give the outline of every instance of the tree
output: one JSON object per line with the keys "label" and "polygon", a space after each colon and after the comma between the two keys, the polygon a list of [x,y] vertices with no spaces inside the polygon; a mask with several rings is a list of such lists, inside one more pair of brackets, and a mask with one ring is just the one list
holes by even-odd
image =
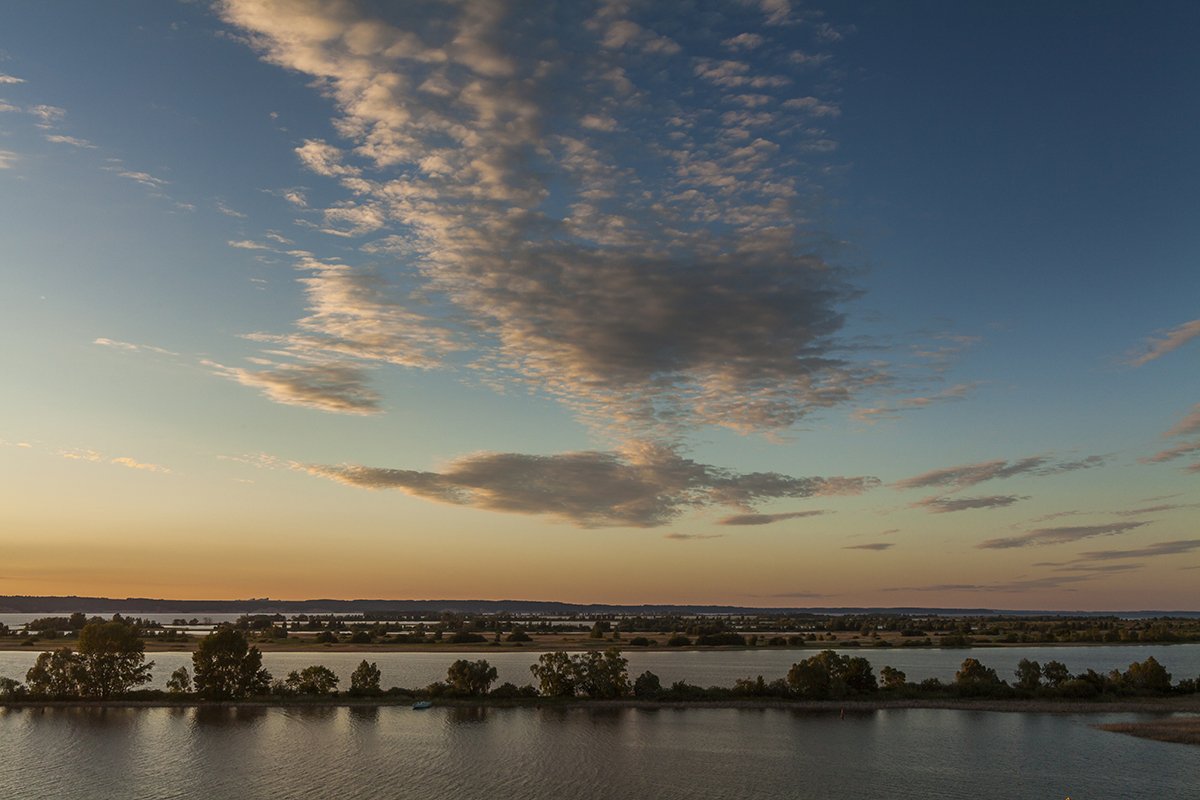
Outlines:
{"label": "tree", "polygon": [[575,695],[577,675],[571,657],[565,652],[549,652],[541,654],[537,664],[531,665],[530,669],[534,677],[538,681],[540,694],[552,697],[569,697]]}
{"label": "tree", "polygon": [[26,688],[21,683],[14,679],[2,676],[0,676],[0,699],[20,699],[26,694]]}
{"label": "tree", "polygon": [[369,663],[364,659],[352,673],[349,694],[356,696],[374,695],[380,693],[381,672],[374,662]]}
{"label": "tree", "polygon": [[591,651],[572,658],[577,675],[576,689],[591,698],[614,699],[628,695],[631,690],[627,670],[628,661],[621,655],[621,651],[615,647],[611,647],[602,652]]}
{"label": "tree", "polygon": [[809,699],[837,698],[876,692],[878,687],[869,661],[865,658],[842,656],[831,650],[824,650],[816,655],[794,664],[789,671],[786,679],[789,686],[802,697]]}
{"label": "tree", "polygon": [[319,665],[311,665],[299,671],[290,671],[285,681],[286,688],[293,693],[305,695],[324,695],[334,692],[339,682],[338,676],[325,666]]}
{"label": "tree", "polygon": [[880,677],[883,683],[883,688],[892,690],[902,688],[906,685],[907,681],[906,674],[902,671],[889,666],[884,666],[880,671]]}
{"label": "tree", "polygon": [[1042,666],[1036,661],[1032,661],[1023,657],[1019,662],[1014,674],[1017,679],[1017,686],[1023,690],[1034,691],[1041,687],[1042,675]]}
{"label": "tree", "polygon": [[41,697],[64,698],[81,696],[82,689],[83,670],[78,656],[69,648],[61,648],[56,650],[40,653],[34,665],[26,674],[26,683],[31,694]]}
{"label": "tree", "polygon": [[1061,662],[1053,660],[1046,663],[1042,669],[1042,677],[1051,688],[1058,688],[1071,678],[1070,673],[1066,666]]}
{"label": "tree", "polygon": [[662,694],[662,689],[661,682],[658,676],[650,671],[646,671],[635,680],[633,686],[633,695],[639,699],[655,699]]}
{"label": "tree", "polygon": [[185,666],[182,666],[173,671],[167,682],[166,687],[171,694],[183,694],[191,691],[192,685],[190,674]]}
{"label": "tree", "polygon": [[519,626],[514,626],[513,630],[506,638],[507,641],[517,643],[522,643],[531,641],[531,637]]}
{"label": "tree", "polygon": [[203,696],[212,699],[237,699],[252,695],[266,693],[270,686],[271,676],[261,665],[262,656],[257,647],[249,646],[244,634],[235,628],[226,625],[219,628],[202,640],[193,654],[194,682],[196,691]]}
{"label": "tree", "polygon": [[450,665],[447,675],[447,683],[452,691],[460,694],[473,695],[485,695],[498,675],[496,668],[491,666],[486,660],[469,661],[465,659],[458,659]]}
{"label": "tree", "polygon": [[955,686],[961,692],[967,694],[987,694],[999,687],[1001,683],[995,670],[984,665],[975,658],[967,658],[962,663],[955,676]]}
{"label": "tree", "polygon": [[90,622],[83,627],[79,635],[78,654],[83,675],[81,688],[84,695],[102,698],[106,698],[125,693],[151,680],[151,672],[154,662],[145,663],[144,646],[135,627],[122,621],[115,620],[110,622]]}
{"label": "tree", "polygon": [[1152,656],[1139,663],[1131,663],[1123,676],[1123,684],[1134,692],[1167,693],[1171,688],[1171,674]]}

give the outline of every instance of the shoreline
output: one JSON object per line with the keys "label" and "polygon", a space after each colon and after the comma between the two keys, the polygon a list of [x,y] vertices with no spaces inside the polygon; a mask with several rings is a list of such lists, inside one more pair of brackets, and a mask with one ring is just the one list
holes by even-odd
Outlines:
{"label": "shoreline", "polygon": [[[398,643],[360,644],[341,643],[335,644],[311,643],[298,646],[295,642],[275,641],[250,642],[264,653],[316,654],[321,653],[507,653],[575,652],[620,647],[624,653],[655,652],[724,652],[728,651],[817,652],[825,649],[862,651],[863,655],[875,653],[942,650],[966,651],[1030,648],[1076,649],[1080,648],[1200,646],[1200,642],[1073,642],[1051,643],[980,643],[962,646],[857,646],[835,641],[814,642],[806,645],[758,646],[721,645],[711,646],[630,646],[627,641],[597,640],[535,641],[519,646],[507,643],[497,646],[482,643],[444,644],[420,644]],[[0,652],[40,652],[65,647],[73,648],[77,641],[73,638],[40,639],[33,645],[24,645],[17,641],[0,641]],[[193,653],[202,636],[194,641],[161,643],[146,640],[144,653]]]}
{"label": "shoreline", "polygon": [[[608,700],[577,698],[442,698],[432,700],[433,708],[487,709],[533,708],[538,709],[584,709],[607,710],[768,709],[839,713],[857,713],[899,709],[921,709],[1018,713],[1088,714],[1113,713],[1200,713],[1200,696],[1158,698],[1124,698],[1114,701],[957,699],[800,700],[792,701],[777,698],[680,701],[662,701],[631,698]],[[264,698],[220,701],[195,699],[30,700],[0,701],[0,711],[25,708],[36,709],[71,708],[102,709],[175,708],[180,709],[237,708],[358,708],[411,707],[417,698],[412,696],[338,697]]]}

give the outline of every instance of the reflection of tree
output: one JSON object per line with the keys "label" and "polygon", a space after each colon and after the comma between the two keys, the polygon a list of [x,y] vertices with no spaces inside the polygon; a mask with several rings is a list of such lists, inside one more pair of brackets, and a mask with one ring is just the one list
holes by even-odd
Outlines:
{"label": "reflection of tree", "polygon": [[479,724],[487,721],[489,714],[489,709],[482,706],[465,706],[461,707],[453,707],[449,709],[448,719],[451,723],[464,725],[471,724]]}

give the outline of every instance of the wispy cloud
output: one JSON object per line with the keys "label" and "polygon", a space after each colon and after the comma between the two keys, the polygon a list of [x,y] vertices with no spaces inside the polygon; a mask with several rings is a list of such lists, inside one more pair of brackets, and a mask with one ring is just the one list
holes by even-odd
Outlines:
{"label": "wispy cloud", "polygon": [[792,512],[769,514],[744,514],[729,516],[718,520],[717,524],[727,526],[756,526],[794,519],[823,515],[830,512],[822,510],[810,510],[808,511]]}
{"label": "wispy cloud", "polygon": [[11,151],[0,149],[0,169],[10,169],[18,162],[19,158],[18,154]]}
{"label": "wispy cloud", "polygon": [[1165,332],[1159,336],[1147,340],[1143,348],[1144,352],[1130,359],[1129,363],[1135,367],[1143,365],[1170,353],[1186,344],[1193,339],[1200,336],[1200,318],[1182,324]]}
{"label": "wispy cloud", "polygon": [[85,139],[59,134],[48,134],[44,136],[46,141],[53,143],[63,144],[82,149],[94,149],[97,147]]}
{"label": "wispy cloud", "polygon": [[[1140,458],[1138,462],[1146,464],[1169,462],[1185,456],[1200,453],[1200,440],[1182,442],[1162,450],[1151,456]],[[1200,404],[1196,404],[1191,411],[1187,414],[1175,425],[1162,435],[1167,438],[1175,438],[1200,432]],[[1200,462],[1197,462],[1184,468],[1193,472],[1200,472]]]}
{"label": "wispy cloud", "polygon": [[225,366],[211,361],[204,361],[214,373],[260,391],[264,396],[278,403],[337,413],[360,415],[375,414],[381,412],[379,395],[369,387],[364,369],[349,363],[329,361],[309,363],[270,363],[256,370]]}
{"label": "wispy cloud", "polygon": [[172,470],[162,465],[140,461],[128,456],[112,457],[107,456],[98,451],[87,448],[69,448],[57,450],[57,455],[65,459],[95,463],[105,463],[143,471],[164,474],[171,474]]}
{"label": "wispy cloud", "polygon": [[937,496],[926,497],[910,505],[915,508],[922,508],[932,513],[945,513],[977,509],[990,509],[1006,507],[1023,500],[1030,499],[1026,496],[1008,495],[987,496],[956,498]]}
{"label": "wispy cloud", "polygon": [[978,384],[957,384],[935,394],[911,397],[902,399],[889,406],[877,406],[858,409],[852,414],[853,418],[859,421],[873,423],[881,419],[893,418],[903,411],[923,408],[944,402],[958,401],[966,398],[970,392],[976,388]]}
{"label": "wispy cloud", "polygon": [[111,459],[110,463],[132,469],[156,473],[169,474],[172,470],[161,465],[147,462],[142,462],[130,457],[119,457]]}
{"label": "wispy cloud", "polygon": [[0,73],[0,85],[11,85],[25,83],[25,80],[21,78],[6,74]]}
{"label": "wispy cloud", "polygon": [[873,551],[885,551],[895,546],[895,543],[885,542],[879,543],[870,543],[846,546],[841,549]]}
{"label": "wispy cloud", "polygon": [[870,478],[792,477],[776,473],[738,473],[694,461],[663,445],[635,441],[616,451],[583,451],[544,456],[509,453],[480,453],[459,458],[439,472],[378,468],[353,465],[303,465],[308,473],[358,487],[397,490],[433,501],[506,512],[557,517],[581,527],[627,526],[644,528],[665,525],[689,509],[722,506],[750,509],[757,503],[780,498],[802,498],[864,491],[876,482]]}
{"label": "wispy cloud", "polygon": [[246,219],[248,215],[244,213],[232,208],[221,200],[216,200],[213,205],[219,213],[238,219]]}
{"label": "wispy cloud", "polygon": [[159,347],[151,345],[139,344],[116,340],[104,337],[97,337],[92,343],[98,345],[118,350],[129,352],[144,352],[170,356],[178,356],[179,353]]}
{"label": "wispy cloud", "polygon": [[1081,559],[1092,561],[1114,560],[1132,558],[1142,558],[1175,555],[1192,552],[1200,549],[1200,539],[1189,539],[1161,542],[1141,548],[1122,550],[1105,550],[1084,552],[1079,555]]}
{"label": "wispy cloud", "polygon": [[967,464],[938,469],[895,482],[892,486],[898,489],[937,487],[948,487],[952,489],[961,489],[987,481],[1023,475],[1044,476],[1101,466],[1106,462],[1106,456],[1095,455],[1074,461],[1055,461],[1049,456],[1030,456],[1012,462],[1002,459],[972,464]]}
{"label": "wispy cloud", "polygon": [[1036,529],[1020,536],[988,539],[975,546],[982,549],[1004,549],[1067,543],[1093,537],[1123,534],[1148,524],[1145,520],[1081,526],[1050,527]]}
{"label": "wispy cloud", "polygon": [[[843,404],[888,378],[881,365],[853,360],[855,351],[840,340],[845,305],[858,294],[847,273],[826,258],[804,210],[821,155],[836,146],[816,120],[833,116],[828,103],[778,110],[730,109],[749,93],[764,96],[767,107],[810,95],[795,90],[816,82],[810,67],[781,63],[779,72],[761,72],[747,62],[692,58],[658,28],[653,7],[635,11],[615,3],[532,19],[498,3],[393,6],[386,21],[371,15],[368,5],[312,4],[300,15],[292,4],[262,0],[223,0],[219,12],[269,62],[313,77],[337,106],[337,142],[309,138],[295,152],[310,171],[341,185],[344,199],[320,210],[323,231],[348,238],[378,231],[400,240],[420,259],[421,270],[408,273],[424,293],[453,305],[457,333],[477,356],[470,361],[490,382],[528,385],[558,398],[590,422],[639,430],[709,423],[749,431],[785,428],[813,412]],[[639,85],[630,59],[653,60],[655,84]],[[441,322],[416,314],[409,340],[425,327],[444,339]],[[446,351],[427,351],[424,365],[441,367]],[[736,46],[748,46],[765,34],[746,29]],[[639,171],[627,167],[629,153],[637,153]]]}
{"label": "wispy cloud", "polygon": [[663,538],[671,540],[680,541],[706,540],[710,539],[723,538],[723,534],[689,534],[674,532],[664,534]]}

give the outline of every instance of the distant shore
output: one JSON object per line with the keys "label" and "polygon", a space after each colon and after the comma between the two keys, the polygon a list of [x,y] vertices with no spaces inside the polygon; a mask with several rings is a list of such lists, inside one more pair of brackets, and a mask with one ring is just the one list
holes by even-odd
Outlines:
{"label": "distant shore", "polygon": [[1101,724],[1094,727],[1102,730],[1130,735],[1159,741],[1184,744],[1200,745],[1200,717],[1194,718],[1171,718],[1146,722]]}
{"label": "distant shore", "polygon": [[[664,701],[634,699],[600,700],[581,698],[441,698],[432,701],[433,707],[468,709],[517,708],[610,710],[615,709],[670,710],[699,709],[770,709],[848,714],[897,709],[926,709],[1003,712],[1073,714],[1122,713],[1200,713],[1200,696],[1124,698],[1111,701],[1093,701],[1030,699],[907,699],[792,701],[775,698],[718,700]],[[410,696],[351,697],[344,694],[320,697],[257,698],[232,701],[216,701],[187,698],[88,700],[36,700],[0,701],[0,709],[33,708],[87,708],[91,709],[148,708],[263,708],[410,707],[415,699]],[[1195,723],[1200,733],[1200,718],[1182,721]],[[1105,730],[1118,730],[1109,725]]]}
{"label": "distant shore", "polygon": [[[968,645],[886,646],[851,644],[855,639],[816,641],[801,645],[764,645],[668,646],[664,645],[630,646],[627,641],[598,640],[576,635],[540,636],[522,645],[511,643],[388,643],[358,644],[343,642],[327,644],[295,638],[281,641],[254,641],[254,645],[265,653],[317,654],[322,653],[462,653],[531,652],[601,650],[614,646],[622,647],[625,653],[651,652],[726,651],[818,651],[826,649],[862,650],[862,654],[930,650],[998,650],[1016,648],[1043,648],[1066,649],[1116,647],[1165,647],[1200,643],[1192,642],[1097,642],[1019,643],[980,642]],[[57,639],[39,639],[34,645],[24,645],[18,639],[0,640],[0,652],[39,652],[49,648],[74,646],[71,638]],[[156,642],[152,639],[145,640],[145,653],[193,652],[200,638],[187,642]]]}

